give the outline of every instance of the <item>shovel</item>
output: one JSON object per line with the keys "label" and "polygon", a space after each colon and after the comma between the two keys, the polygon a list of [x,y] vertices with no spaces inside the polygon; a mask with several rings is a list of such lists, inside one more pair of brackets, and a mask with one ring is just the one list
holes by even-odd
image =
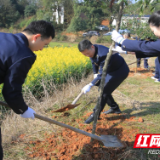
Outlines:
{"label": "shovel", "polygon": [[64,112],[74,108],[78,106],[79,105],[81,104],[76,104],[76,103],[78,100],[83,94],[82,90],[81,92],[75,99],[71,104],[69,104],[66,106],[52,112]]}
{"label": "shovel", "polygon": [[[34,114],[35,118],[51,123],[55,124],[59,126],[67,128],[71,130],[82,134],[90,137],[99,141],[103,142],[104,146],[107,147],[123,147],[123,145],[119,139],[118,140],[117,136],[113,135],[104,135],[98,136],[84,131],[73,127],[59,122],[48,118],[46,117],[44,117],[35,113]],[[5,102],[1,102],[0,100],[0,104],[5,106],[8,107],[9,107]]]}

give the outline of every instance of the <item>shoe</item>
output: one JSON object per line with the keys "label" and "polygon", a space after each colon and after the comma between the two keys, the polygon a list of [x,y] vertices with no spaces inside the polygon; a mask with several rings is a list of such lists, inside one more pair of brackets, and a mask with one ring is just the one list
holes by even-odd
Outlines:
{"label": "shoe", "polygon": [[158,80],[158,79],[153,76],[152,75],[151,79]]}
{"label": "shoe", "polygon": [[[93,121],[94,121],[94,113],[92,113],[84,123],[89,124]],[[100,120],[100,118],[97,119]]]}
{"label": "shoe", "polygon": [[144,67],[144,69],[150,70],[149,65],[148,67]]}
{"label": "shoe", "polygon": [[89,124],[93,121],[94,121],[94,114],[92,113],[84,123]]}
{"label": "shoe", "polygon": [[122,113],[120,109],[119,108],[115,109],[110,108],[108,111],[102,112],[105,114],[115,113],[118,114]]}
{"label": "shoe", "polygon": [[160,82],[157,78],[155,81],[156,82]]}

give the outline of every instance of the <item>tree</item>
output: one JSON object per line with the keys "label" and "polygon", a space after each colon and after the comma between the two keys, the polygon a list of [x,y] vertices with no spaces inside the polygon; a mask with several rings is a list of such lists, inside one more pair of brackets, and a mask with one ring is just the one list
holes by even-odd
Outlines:
{"label": "tree", "polygon": [[[115,45],[115,42],[113,41],[111,46],[110,47],[108,55],[107,55],[103,69],[102,78],[101,77],[100,88],[100,97],[99,95],[98,100],[96,105],[96,109],[95,113],[93,126],[92,133],[93,134],[95,134],[96,127],[98,116],[100,112],[100,106],[102,98],[104,88],[105,82],[105,78],[107,74],[108,65],[111,57],[112,55],[112,49]],[[124,6],[124,1],[122,0],[119,5],[119,10],[116,26],[116,30],[118,30],[120,26],[121,20],[122,15]],[[93,139],[90,140],[93,141]],[[111,2],[112,4],[112,1]]]}
{"label": "tree", "polygon": [[31,5],[27,5],[25,8],[24,13],[25,17],[28,17],[36,14],[36,10],[35,6]]}
{"label": "tree", "polygon": [[16,21],[19,17],[19,12],[15,10],[15,9],[14,5],[13,7],[11,1],[9,0],[0,0],[0,19],[1,19],[0,23],[0,27],[8,27]]}
{"label": "tree", "polygon": [[64,2],[64,21],[65,25],[64,23],[65,27],[66,28],[67,28],[71,22],[72,18],[74,15],[74,9],[73,8],[74,4],[73,0],[68,0]]}
{"label": "tree", "polygon": [[[102,10],[102,8],[98,7],[92,7],[92,5],[87,5],[86,7],[85,3],[75,3],[74,6],[74,16],[68,28],[68,31],[73,32],[83,30],[90,30],[95,29],[95,26],[100,25],[101,21],[103,20],[104,14]],[[81,22],[79,23],[81,27],[78,27],[77,24],[78,20],[79,21]]]}

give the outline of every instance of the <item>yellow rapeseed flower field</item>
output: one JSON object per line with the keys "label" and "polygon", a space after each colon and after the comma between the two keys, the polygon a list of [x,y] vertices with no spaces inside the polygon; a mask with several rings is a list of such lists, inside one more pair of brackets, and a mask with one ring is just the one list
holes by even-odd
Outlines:
{"label": "yellow rapeseed flower field", "polygon": [[[25,86],[34,94],[39,94],[39,92],[43,91],[42,80],[47,86],[47,81],[51,81],[56,84],[61,84],[65,82],[71,77],[73,77],[79,79],[84,75],[88,74],[91,71],[92,67],[90,60],[86,57],[81,54],[76,47],[70,47],[70,48],[61,46],[63,47],[58,47],[50,48],[52,47],[46,48],[45,48],[41,51],[34,52],[37,56],[36,60],[29,72],[25,81],[24,86]],[[3,99],[1,91],[2,91],[3,84],[1,85],[0,86],[0,99]]]}
{"label": "yellow rapeseed flower field", "polygon": [[45,48],[41,51],[34,52],[37,56],[36,60],[28,74],[24,85],[27,85],[32,91],[32,87],[34,86],[40,85],[40,81],[43,79],[51,80],[56,84],[60,84],[66,82],[68,78],[73,77],[78,79],[82,77],[83,74],[86,74],[91,71],[92,66],[90,60],[79,52],[77,48],[75,47],[67,48],[69,47],[53,47],[55,48],[48,47],[50,48]]}

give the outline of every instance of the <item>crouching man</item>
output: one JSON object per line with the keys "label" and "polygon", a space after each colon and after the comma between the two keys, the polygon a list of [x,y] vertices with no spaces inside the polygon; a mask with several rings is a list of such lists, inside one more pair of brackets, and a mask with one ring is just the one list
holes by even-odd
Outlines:
{"label": "crouching man", "polygon": [[[105,84],[103,92],[102,100],[100,106],[100,110],[99,117],[101,112],[104,109],[106,102],[110,108],[109,110],[104,112],[105,114],[114,113],[118,114],[121,113],[121,110],[120,110],[118,105],[114,100],[111,94],[127,77],[129,73],[129,69],[124,59],[118,54],[120,53],[114,53],[111,57],[108,67],[107,73],[105,81]],[[88,91],[89,92],[93,85],[94,86],[99,86],[101,78],[106,57],[109,51],[109,48],[106,47],[101,45],[94,44],[94,45],[88,40],[82,40],[78,45],[79,51],[84,55],[88,57],[90,57],[91,62],[92,62],[94,77],[93,81],[85,86],[82,90],[84,93],[85,95]],[[93,112],[85,122],[87,124],[91,123],[94,119],[95,112],[96,108],[95,109],[94,107]]]}

